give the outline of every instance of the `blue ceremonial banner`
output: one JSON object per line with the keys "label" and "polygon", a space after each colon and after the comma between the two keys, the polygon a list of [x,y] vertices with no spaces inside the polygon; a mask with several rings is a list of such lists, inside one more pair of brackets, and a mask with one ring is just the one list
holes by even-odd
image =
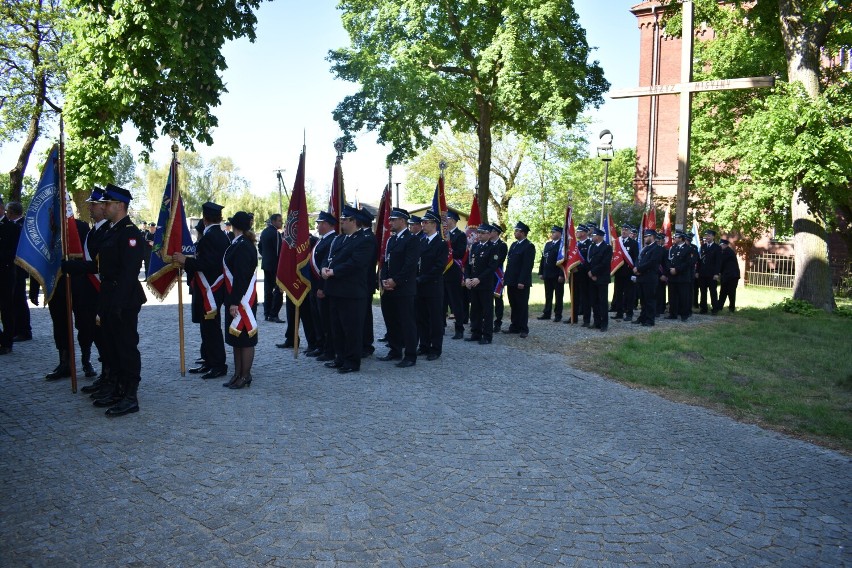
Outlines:
{"label": "blue ceremonial banner", "polygon": [[179,192],[175,190],[177,183],[177,160],[173,159],[169,175],[164,192],[154,237],[152,252],[148,265],[147,284],[152,293],[160,300],[164,299],[178,278],[178,266],[172,263],[172,253],[181,252],[187,256],[195,256],[195,248],[187,222],[183,205]]}
{"label": "blue ceremonial banner", "polygon": [[15,263],[26,270],[40,283],[45,293],[45,305],[53,295],[60,274],[63,251],[61,237],[62,210],[60,197],[59,154],[59,145],[54,145],[44,166],[36,191],[24,217]]}

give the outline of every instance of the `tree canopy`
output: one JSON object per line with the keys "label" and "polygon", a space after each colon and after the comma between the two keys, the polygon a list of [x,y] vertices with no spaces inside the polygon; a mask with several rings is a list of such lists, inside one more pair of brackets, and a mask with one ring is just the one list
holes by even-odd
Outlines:
{"label": "tree canopy", "polygon": [[380,143],[391,145],[389,162],[400,163],[428,145],[444,124],[458,132],[476,133],[478,146],[477,176],[480,204],[489,202],[493,132],[507,132],[542,140],[554,121],[570,127],[587,105],[599,105],[608,85],[597,62],[589,63],[590,50],[571,0],[539,0],[488,2],[473,0],[341,0],[342,22],[350,37],[351,47],[330,51],[328,58],[337,77],[361,84],[360,92],[345,98],[333,112],[351,148],[353,134],[363,129],[378,131]]}

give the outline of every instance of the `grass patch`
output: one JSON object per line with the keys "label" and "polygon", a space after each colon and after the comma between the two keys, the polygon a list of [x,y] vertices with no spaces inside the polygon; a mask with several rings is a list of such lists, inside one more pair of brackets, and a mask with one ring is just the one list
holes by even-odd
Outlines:
{"label": "grass patch", "polygon": [[[574,361],[578,365],[626,383],[643,386],[672,398],[717,409],[738,419],[772,427],[835,448],[852,452],[852,318],[820,312],[804,316],[783,311],[782,306],[765,307],[781,301],[784,297],[773,292],[769,294],[751,293],[760,300],[747,303],[762,306],[739,309],[735,315],[720,317],[711,325],[680,325],[651,334],[596,341]],[[840,305],[849,310],[848,301],[839,301]]]}

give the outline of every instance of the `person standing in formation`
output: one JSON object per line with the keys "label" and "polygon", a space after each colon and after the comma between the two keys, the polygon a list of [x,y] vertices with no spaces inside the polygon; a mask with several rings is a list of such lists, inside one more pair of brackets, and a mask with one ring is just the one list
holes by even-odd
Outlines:
{"label": "person standing in formation", "polygon": [[465,270],[465,287],[469,290],[471,302],[470,311],[470,317],[471,335],[464,341],[476,341],[480,344],[488,344],[492,343],[494,310],[493,294],[495,273],[499,265],[499,253],[490,239],[492,228],[489,224],[482,223],[477,230],[479,241],[472,246],[470,252]]}
{"label": "person standing in formation", "polygon": [[417,277],[416,316],[419,341],[418,355],[425,355],[429,362],[441,356],[444,328],[442,310],[443,306],[444,274],[448,258],[448,248],[438,231],[441,221],[440,217],[431,210],[426,212],[422,218],[423,236],[420,241],[420,251],[419,268]]}
{"label": "person standing in formation", "polygon": [[692,282],[690,276],[690,265],[692,261],[691,251],[686,240],[686,234],[681,231],[676,231],[673,238],[674,242],[669,252],[668,260],[669,302],[669,314],[668,319],[675,319],[679,317],[685,322],[691,313],[690,301]]}
{"label": "person standing in formation", "polygon": [[545,304],[543,314],[536,319],[543,320],[549,320],[552,312],[554,316],[554,323],[562,320],[565,277],[562,267],[557,264],[559,250],[562,245],[563,227],[553,226],[550,233],[550,240],[544,245],[539,269],[539,278],[544,281],[545,297]]}
{"label": "person standing in formation", "polygon": [[632,271],[631,263],[635,263],[638,255],[638,242],[632,237],[633,227],[628,224],[623,224],[621,239],[624,249],[630,257],[630,264],[626,261],[616,270],[613,298],[611,312],[615,312],[615,319],[622,319],[626,322],[632,321],[633,317],[635,301],[635,286],[631,279]]}
{"label": "person standing in formation", "polygon": [[[284,323],[279,317],[280,310],[283,304],[283,297],[281,289],[277,286],[277,270],[282,240],[280,232],[283,225],[283,219],[281,213],[275,213],[270,216],[266,226],[261,233],[257,247],[261,257],[261,267],[264,277],[264,298],[263,307],[265,321]],[[233,240],[236,238],[237,228],[233,226],[233,221],[231,221],[235,236]]]}
{"label": "person standing in formation", "polygon": [[588,276],[589,269],[588,260],[588,250],[592,243],[588,236],[589,229],[586,225],[582,224],[577,226],[575,231],[577,242],[578,251],[580,255],[580,263],[575,269],[573,299],[575,304],[574,311],[574,321],[570,323],[576,323],[582,319],[583,327],[589,327],[591,319],[591,306],[589,302],[589,291],[591,286],[591,282]]}
{"label": "person standing in formation", "polygon": [[366,278],[368,295],[364,306],[365,312],[362,337],[362,358],[370,357],[375,352],[374,341],[372,303],[374,294],[378,288],[378,277],[376,268],[379,250],[378,243],[372,229],[373,216],[366,208],[362,207],[357,211],[356,220],[359,231],[366,239],[370,246],[370,255],[368,261]]}
{"label": "person standing in formation", "polygon": [[593,241],[588,250],[588,261],[589,269],[587,274],[589,281],[589,302],[593,310],[594,317],[593,326],[603,332],[608,331],[608,292],[611,276],[612,247],[605,242],[605,232],[601,229],[594,229],[593,234]]}
{"label": "person standing in formation", "polygon": [[736,309],[736,292],[740,275],[739,264],[735,252],[731,247],[729,241],[725,239],[720,239],[720,246],[721,250],[720,257],[720,269],[719,280],[721,284],[719,298],[715,308],[717,312],[723,309],[726,300],[729,300],[729,311],[733,313]]}
{"label": "person standing in formation", "polygon": [[305,353],[309,356],[316,356],[319,361],[333,361],[334,353],[333,343],[331,335],[331,317],[328,298],[325,292],[325,281],[321,276],[323,268],[327,266],[330,246],[336,236],[337,219],[328,212],[320,211],[316,221],[316,227],[319,237],[311,252],[311,281],[312,285],[310,294],[316,304],[316,310],[318,314],[316,329],[318,339],[315,352]]}
{"label": "person standing in formation", "polygon": [[14,297],[17,270],[14,262],[21,231],[21,226],[7,216],[5,205],[0,198],[0,320],[3,328],[0,334],[0,355],[6,355],[12,353],[15,322]]}
{"label": "person standing in formation", "polygon": [[228,373],[220,311],[224,298],[224,289],[220,286],[215,286],[223,273],[223,258],[231,243],[221,228],[223,206],[210,202],[202,204],[202,228],[196,246],[196,254],[194,258],[178,252],[173,255],[173,260],[185,268],[192,298],[192,321],[199,324],[201,337],[201,356],[204,361],[200,366],[189,370],[190,373],[201,374],[203,379],[212,379],[224,376]]}
{"label": "person standing in formation", "polygon": [[528,321],[529,317],[529,297],[532,284],[532,272],[536,255],[536,248],[527,238],[529,228],[525,223],[519,221],[514,228],[515,241],[508,250],[504,281],[511,310],[510,323],[507,333],[517,333],[522,338],[526,338],[529,333]]}
{"label": "person standing in formation", "polygon": [[225,326],[227,330],[226,343],[233,348],[234,374],[223,386],[233,390],[250,387],[252,380],[251,372],[258,338],[258,327],[256,318],[257,304],[256,282],[257,256],[255,245],[255,235],[251,229],[252,220],[248,213],[239,210],[229,219],[234,231],[235,237],[224,254],[223,264],[224,282],[226,291],[223,303],[226,307]]}
{"label": "person standing in formation", "polygon": [[700,249],[700,260],[698,276],[698,280],[700,292],[700,313],[705,315],[708,311],[708,300],[707,296],[709,291],[709,308],[714,315],[718,312],[717,307],[718,302],[717,289],[721,265],[720,247],[715,242],[716,231],[709,229],[704,232],[703,242]]}
{"label": "person standing in formation", "polygon": [[505,241],[501,239],[503,228],[497,223],[490,225],[490,241],[498,255],[498,265],[495,271],[493,302],[494,324],[493,331],[496,333],[501,332],[505,305],[503,299],[503,289],[505,286],[504,264],[508,253],[508,247]]}
{"label": "person standing in formation", "polygon": [[452,249],[453,263],[444,275],[445,296],[447,304],[454,317],[454,334],[450,339],[463,339],[464,333],[464,311],[463,293],[464,289],[463,284],[463,264],[467,250],[467,238],[464,232],[457,228],[459,217],[455,211],[448,211],[447,218],[448,237]]}
{"label": "person standing in formation", "polygon": [[644,245],[633,271],[635,276],[638,293],[641,303],[641,309],[640,316],[632,323],[647,326],[654,326],[656,315],[657,287],[659,283],[659,269],[665,250],[655,243],[656,231],[647,228],[644,232]]}

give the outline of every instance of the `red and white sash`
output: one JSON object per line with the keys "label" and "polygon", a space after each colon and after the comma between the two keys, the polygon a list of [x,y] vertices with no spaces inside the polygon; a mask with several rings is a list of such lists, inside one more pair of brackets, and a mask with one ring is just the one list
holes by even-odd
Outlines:
{"label": "red and white sash", "polygon": [[223,276],[219,276],[215,282],[211,285],[208,281],[204,273],[199,271],[195,275],[195,281],[197,289],[201,292],[203,300],[203,304],[205,312],[204,318],[210,320],[215,319],[218,312],[218,307],[215,300],[214,292],[218,290],[224,280]]}
{"label": "red and white sash", "polygon": [[[253,274],[247,290],[241,299],[238,308],[238,314],[231,322],[228,332],[235,336],[240,336],[243,331],[247,332],[250,337],[253,337],[258,331],[257,321],[253,312],[252,307],[256,302],[257,297],[256,292],[256,274]],[[227,291],[231,293],[233,286],[233,276],[226,264],[223,261],[223,276]]]}
{"label": "red and white sash", "polygon": [[[101,282],[99,273],[87,273],[87,277],[97,292],[99,293],[101,288]],[[87,234],[85,246],[83,246],[84,259],[88,262],[94,261],[93,260],[87,245],[88,243],[88,236]]]}

